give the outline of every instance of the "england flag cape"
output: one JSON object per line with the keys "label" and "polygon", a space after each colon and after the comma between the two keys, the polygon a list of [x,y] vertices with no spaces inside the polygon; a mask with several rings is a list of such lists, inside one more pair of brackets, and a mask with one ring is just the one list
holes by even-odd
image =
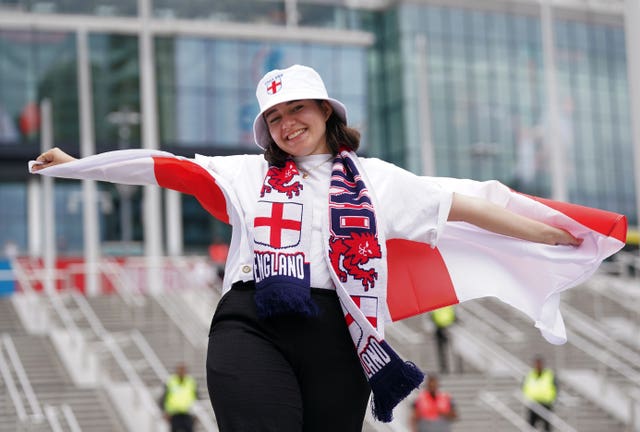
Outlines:
{"label": "england flag cape", "polygon": [[[375,367],[388,361],[389,353],[384,348],[384,322],[399,320],[442,307],[481,297],[493,296],[526,314],[549,343],[560,344],[566,342],[566,333],[559,307],[561,292],[582,283],[594,273],[602,261],[622,248],[625,244],[627,224],[625,216],[606,211],[524,195],[516,192],[496,181],[480,182],[471,180],[419,177],[378,159],[352,156],[356,177],[345,177],[334,169],[331,189],[348,187],[363,179],[364,193],[376,211],[375,219],[381,244],[376,256],[383,263],[376,267],[376,296],[367,295],[366,285],[362,296],[352,296],[341,275],[344,270],[348,243],[332,236],[327,265],[333,268],[335,286],[362,364],[374,392],[374,402],[378,397],[375,386],[380,375]],[[179,157],[167,152],[148,150],[125,150],[100,154],[44,169],[37,173],[63,178],[88,179],[138,185],[156,185],[193,195],[210,214],[233,227],[223,290],[228,290],[234,281],[253,280],[255,272],[242,272],[238,269],[254,262],[254,222],[259,213],[256,196],[268,176],[268,167],[261,155],[243,155],[212,158],[197,155],[195,159]],[[581,246],[552,246],[524,241],[492,233],[463,222],[446,222],[453,192],[484,198],[513,212],[562,228],[583,239]],[[350,270],[358,272],[368,271],[363,262],[356,257],[351,259]],[[361,223],[349,214],[334,223]],[[391,411],[386,409],[376,416],[385,421],[391,420]],[[331,258],[337,251],[342,254],[338,260]],[[391,408],[399,401],[397,396],[391,403]],[[399,399],[409,393],[404,389]]]}

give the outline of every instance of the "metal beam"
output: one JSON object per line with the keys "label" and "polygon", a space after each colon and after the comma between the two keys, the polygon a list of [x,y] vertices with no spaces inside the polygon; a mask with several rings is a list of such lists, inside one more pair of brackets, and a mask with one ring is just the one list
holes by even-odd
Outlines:
{"label": "metal beam", "polygon": [[[80,132],[80,157],[87,157],[95,154],[95,148],[94,119],[92,81],[89,50],[88,34],[85,29],[80,29],[76,32],[78,56],[77,65],[78,81]],[[87,295],[96,295],[100,293],[100,280],[98,272],[98,266],[100,258],[99,219],[97,208],[98,203],[97,196],[97,186],[95,180],[82,180],[83,209],[83,231],[85,274],[85,287]]]}
{"label": "metal beam", "polygon": [[625,29],[629,92],[630,108],[630,122],[632,130],[632,141],[634,156],[634,165],[636,208],[637,216],[638,220],[637,224],[640,228],[640,0],[626,0]]}
{"label": "metal beam", "polygon": [[348,45],[371,46],[375,40],[372,33],[361,31],[291,26],[286,27],[259,23],[235,23],[206,20],[162,19],[149,18],[144,20],[138,17],[107,17],[88,15],[47,14],[3,12],[0,15],[0,28],[25,29],[40,31],[64,31],[75,32],[81,28],[93,33],[139,34],[144,21],[144,27],[153,36],[191,36],[245,40],[306,42]]}

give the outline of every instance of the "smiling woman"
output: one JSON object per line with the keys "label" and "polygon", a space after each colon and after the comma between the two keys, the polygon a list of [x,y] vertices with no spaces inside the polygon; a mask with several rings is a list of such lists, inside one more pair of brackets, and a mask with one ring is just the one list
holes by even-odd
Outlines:
{"label": "smiling woman", "polygon": [[423,381],[423,373],[412,363],[403,361],[383,337],[387,318],[399,319],[465,300],[492,294],[528,314],[551,342],[566,337],[556,299],[560,292],[578,284],[595,271],[601,261],[618,250],[626,227],[624,217],[582,209],[592,217],[577,220],[554,205],[515,193],[499,183],[421,177],[381,160],[357,157],[360,133],[347,125],[347,111],[342,103],[329,97],[321,78],[312,68],[296,65],[267,73],[257,85],[256,94],[261,109],[253,124],[255,142],[266,151],[264,155],[182,158],[166,152],[143,150],[112,152],[75,160],[57,148],[42,154],[30,169],[48,175],[139,184],[153,184],[194,195],[210,214],[232,226],[233,235],[225,268],[223,295],[212,320],[207,359],[207,385],[220,431],[254,430],[286,432],[361,431],[370,393],[375,418],[390,422],[393,408]]}

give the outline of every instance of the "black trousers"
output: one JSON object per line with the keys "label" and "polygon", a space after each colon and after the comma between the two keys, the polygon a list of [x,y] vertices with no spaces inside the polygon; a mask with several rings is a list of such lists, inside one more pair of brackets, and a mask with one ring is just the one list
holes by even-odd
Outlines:
{"label": "black trousers", "polygon": [[[544,430],[548,432],[552,430],[550,423],[546,419],[539,415],[533,410],[529,408],[529,417],[528,421],[531,426],[536,427],[538,422],[541,422],[544,428]],[[541,405],[550,411],[552,411],[552,405],[546,404],[539,404]]]}
{"label": "black trousers", "polygon": [[287,316],[262,320],[257,317],[254,299],[255,289],[253,283],[236,283],[230,291],[223,296],[214,315],[210,331],[207,361],[207,381],[209,394],[219,427],[221,432],[258,432],[263,431],[292,432],[361,431],[370,393],[370,389],[356,354],[336,293],[328,290],[312,289],[312,297],[321,311],[317,317],[307,318]]}
{"label": "black trousers", "polygon": [[437,327],[435,332],[437,347],[439,370],[442,373],[448,373],[449,371],[448,359],[449,353],[448,351],[449,347],[449,340],[448,329],[441,327]]}
{"label": "black trousers", "polygon": [[171,417],[170,421],[171,427],[171,432],[193,432],[193,422],[194,424],[193,417],[189,414],[176,414]]}

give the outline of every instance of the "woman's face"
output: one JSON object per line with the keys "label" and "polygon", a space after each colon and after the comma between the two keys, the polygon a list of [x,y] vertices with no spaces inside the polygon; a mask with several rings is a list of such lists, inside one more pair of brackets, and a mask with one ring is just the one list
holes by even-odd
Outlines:
{"label": "woman's face", "polygon": [[265,112],[264,117],[272,138],[280,149],[292,156],[305,156],[315,154],[323,154],[332,153],[326,142],[326,122],[332,112],[332,106],[324,100],[320,103],[311,99],[285,102],[276,105]]}

